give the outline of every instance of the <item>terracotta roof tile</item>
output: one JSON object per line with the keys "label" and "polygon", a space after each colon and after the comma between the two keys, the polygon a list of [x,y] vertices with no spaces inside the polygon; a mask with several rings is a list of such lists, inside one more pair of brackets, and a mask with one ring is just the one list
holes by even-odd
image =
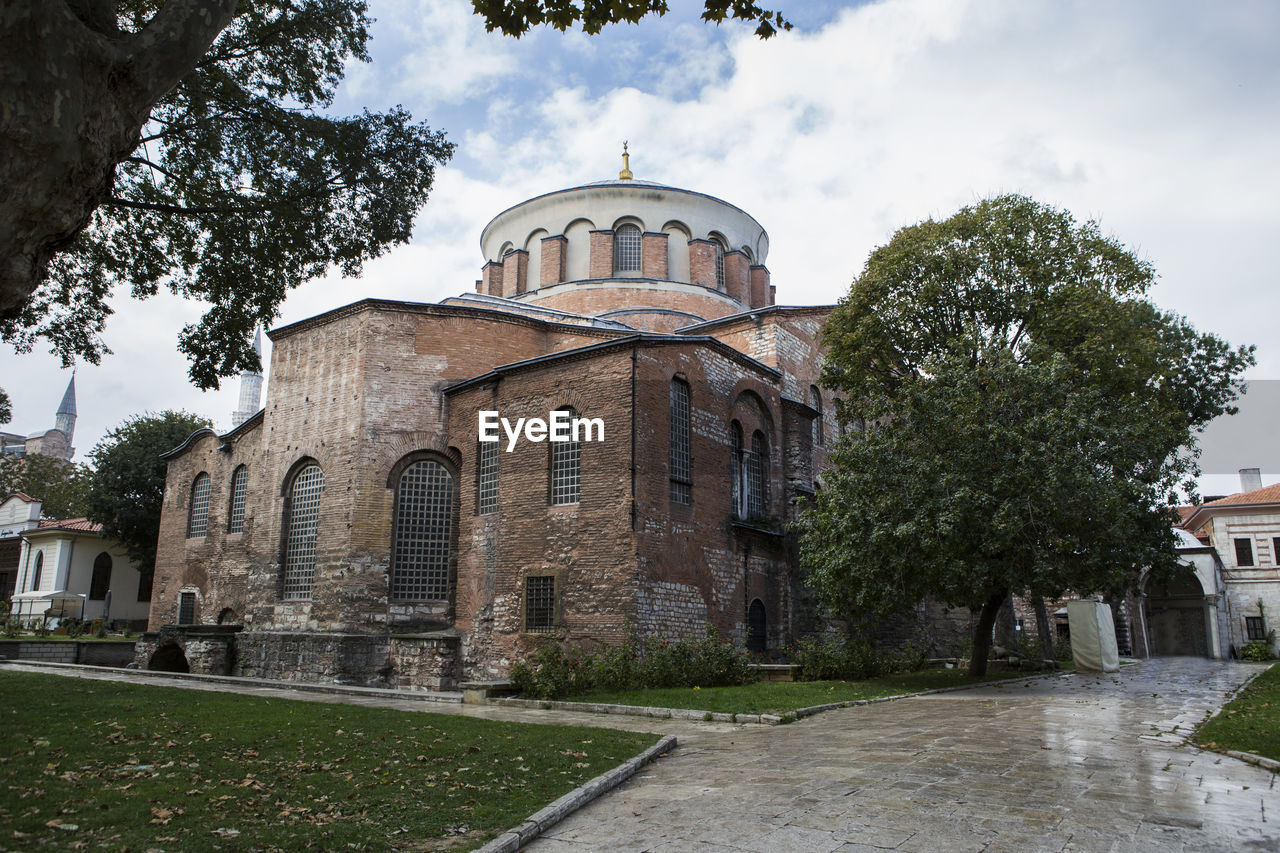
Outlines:
{"label": "terracotta roof tile", "polygon": [[101,533],[102,525],[89,522],[87,518],[79,518],[60,520],[40,519],[38,523],[38,530],[43,531],[62,530],[74,532],[82,532]]}
{"label": "terracotta roof tile", "polygon": [[1231,495],[1204,504],[1204,506],[1219,506],[1249,504],[1280,503],[1280,482],[1263,488]]}

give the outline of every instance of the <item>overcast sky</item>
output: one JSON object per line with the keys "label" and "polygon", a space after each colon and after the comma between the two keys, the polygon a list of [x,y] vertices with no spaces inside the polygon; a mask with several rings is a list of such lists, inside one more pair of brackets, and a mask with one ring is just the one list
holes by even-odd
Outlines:
{"label": "overcast sky", "polygon": [[[1080,2],[1009,0],[776,1],[797,29],[762,43],[745,26],[706,26],[696,18],[702,4],[675,0],[672,14],[591,37],[540,30],[519,41],[485,33],[468,0],[372,0],[372,63],[351,67],[334,111],[345,113],[402,103],[460,146],[418,219],[412,242],[369,264],[359,281],[332,276],[303,284],[284,303],[280,325],[369,296],[431,302],[472,288],[480,273],[479,230],[501,209],[539,193],[617,175],[622,140],[629,140],[635,176],[719,196],[751,213],[771,235],[768,264],[782,304],[831,303],[841,296],[872,250],[900,227],[998,193],[1020,192],[1094,220],[1154,264],[1161,275],[1153,300],[1233,342],[1258,345],[1255,379],[1280,379],[1274,256],[1280,229],[1280,4],[1272,2]],[[192,389],[174,343],[181,326],[197,320],[204,308],[167,295],[140,303],[119,295],[105,337],[115,354],[78,370],[77,459],[128,415],[177,407],[208,416],[224,431],[236,404],[236,380],[209,394]],[[16,355],[0,352],[0,384],[13,398],[12,432],[48,429],[70,373],[47,354]],[[1234,492],[1235,468],[1262,465],[1265,483],[1280,481],[1280,468],[1266,469],[1261,448],[1216,448],[1206,492]],[[1244,411],[1251,418],[1280,415],[1273,395]]]}

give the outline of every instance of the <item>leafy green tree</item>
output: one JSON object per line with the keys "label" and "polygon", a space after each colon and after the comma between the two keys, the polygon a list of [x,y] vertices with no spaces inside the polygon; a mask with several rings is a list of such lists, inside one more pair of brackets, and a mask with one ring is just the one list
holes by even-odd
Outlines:
{"label": "leafy green tree", "polygon": [[1242,390],[1240,375],[1253,361],[1252,348],[1234,348],[1145,300],[1154,269],[1096,227],[1022,196],[1003,196],[968,207],[943,222],[928,221],[902,229],[873,255],[826,325],[824,382],[848,398],[840,417],[872,424],[840,441],[822,489],[801,516],[801,554],[820,599],[836,611],[885,615],[929,597],[977,611],[971,673],[985,673],[992,626],[1001,602],[1011,593],[1055,599],[1070,591],[1116,593],[1132,585],[1140,568],[1173,569],[1172,504],[1177,488],[1193,488],[1196,464],[1195,434],[1215,416],[1236,411],[1230,404]]}
{"label": "leafy green tree", "polygon": [[103,524],[103,534],[119,541],[144,574],[153,571],[159,530],[167,465],[160,455],[177,447],[197,429],[213,426],[208,420],[185,412],[166,411],[159,414],[146,414],[129,418],[106,435],[89,454],[93,466],[88,503],[90,520]]}
{"label": "leafy green tree", "polygon": [[[454,146],[399,107],[350,117],[326,116],[348,60],[368,61],[367,0],[43,0],[8,4],[0,21],[0,134],[5,152],[0,168],[0,338],[27,352],[43,337],[68,366],[76,356],[96,364],[106,351],[100,336],[111,310],[106,301],[117,286],[141,299],[155,294],[160,286],[210,305],[200,322],[182,330],[178,346],[190,358],[190,379],[200,388],[217,388],[220,378],[260,366],[250,344],[254,327],[270,324],[288,290],[334,266],[353,277],[368,260],[409,239],[414,216],[428,196],[436,168],[450,158]],[[665,0],[600,3],[568,0],[473,0],[489,29],[519,35],[535,25],[600,27],[668,11]],[[742,0],[705,0],[704,19],[756,21],[762,38],[789,26],[779,15]]]}
{"label": "leafy green tree", "polygon": [[12,415],[11,401],[7,393],[2,389],[0,389],[0,425],[9,423]]}
{"label": "leafy green tree", "polygon": [[45,518],[62,519],[82,517],[88,514],[89,469],[84,466],[40,454],[30,454],[22,457],[0,456],[0,499],[14,492],[22,492],[42,501],[41,513]]}

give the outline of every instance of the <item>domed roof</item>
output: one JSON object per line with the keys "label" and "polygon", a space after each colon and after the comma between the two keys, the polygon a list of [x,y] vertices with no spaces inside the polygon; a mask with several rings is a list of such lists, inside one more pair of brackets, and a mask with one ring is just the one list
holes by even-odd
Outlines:
{"label": "domed roof", "polygon": [[1203,543],[1198,540],[1191,532],[1181,528],[1174,528],[1174,532],[1178,540],[1178,548],[1198,548],[1203,547]]}

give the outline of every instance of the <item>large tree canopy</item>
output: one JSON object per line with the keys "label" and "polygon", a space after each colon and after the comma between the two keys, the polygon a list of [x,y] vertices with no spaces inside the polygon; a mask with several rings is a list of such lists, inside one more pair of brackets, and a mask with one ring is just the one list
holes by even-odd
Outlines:
{"label": "large tree canopy", "polygon": [[[103,349],[99,334],[110,310],[105,299],[121,285],[144,298],[161,286],[209,305],[201,321],[183,330],[179,348],[190,357],[192,381],[201,388],[217,387],[218,379],[258,365],[250,343],[255,326],[270,324],[289,289],[335,265],[346,275],[359,274],[363,262],[410,238],[415,213],[425,201],[437,166],[451,155],[452,145],[400,108],[350,117],[325,116],[348,59],[366,59],[367,25],[364,0],[243,0],[209,48],[193,51],[186,74],[164,85],[149,103],[139,94],[128,110],[82,116],[77,125],[32,135],[31,158],[5,164],[29,176],[5,175],[5,185],[23,183],[29,190],[0,203],[0,222],[14,206],[32,207],[86,179],[59,159],[45,160],[37,137],[52,135],[82,161],[94,156],[99,192],[85,193],[46,244],[51,257],[23,255],[27,286],[48,270],[48,277],[24,304],[13,299],[25,284],[7,281],[2,333],[22,350],[44,336],[66,362],[76,355],[96,362]],[[44,37],[22,46],[6,44],[6,66],[38,64],[64,29],[87,34],[82,49],[126,51],[129,57],[80,81],[85,101],[119,98],[120,74],[156,51],[177,49],[166,42],[144,53],[135,47],[162,18],[185,4],[155,0],[79,3],[50,0],[43,12],[27,11],[26,19],[43,19]],[[98,127],[116,121],[118,141],[98,152],[74,144],[89,124]],[[188,2],[192,19],[215,14]],[[23,94],[22,103],[50,96],[37,91]]]}
{"label": "large tree canopy", "polygon": [[1183,318],[1160,311],[1145,299],[1154,270],[1092,224],[1020,196],[1004,196],[966,208],[947,220],[906,227],[875,252],[827,324],[824,382],[848,399],[842,417],[872,424],[841,441],[822,489],[802,516],[802,554],[820,598],[837,611],[886,614],[930,596],[980,612],[974,635],[973,672],[984,672],[992,622],[1008,593],[1056,598],[1067,592],[1116,592],[1132,584],[1140,568],[1173,568],[1170,502],[1197,472],[1195,435],[1213,416],[1233,410],[1241,372],[1253,361],[1251,348],[1233,349],[1216,336],[1196,332]]}
{"label": "large tree canopy", "polygon": [[89,454],[93,466],[88,502],[89,520],[103,524],[103,535],[120,541],[141,572],[150,573],[154,566],[168,463],[160,455],[177,447],[197,429],[213,426],[206,419],[184,412],[165,411],[157,415],[147,414],[130,418],[109,433]]}
{"label": "large tree canopy", "polygon": [[[210,306],[200,322],[183,329],[179,347],[191,360],[190,377],[199,388],[217,387],[219,379],[259,365],[250,343],[254,326],[270,324],[287,290],[335,265],[347,276],[359,273],[364,262],[409,239],[415,213],[426,199],[437,166],[449,159],[454,146],[399,107],[340,119],[326,115],[348,59],[368,60],[366,0],[41,0],[7,5],[0,19],[0,109],[5,156],[0,165],[0,337],[24,352],[44,337],[66,364],[79,357],[96,364],[105,350],[100,336],[116,286],[146,298],[161,286]],[[518,35],[539,24],[597,32],[605,25],[668,12],[666,0],[472,0],[488,29]],[[754,21],[762,38],[791,26],[779,14],[742,0],[705,0],[704,19]]]}
{"label": "large tree canopy", "polygon": [[59,519],[82,517],[88,514],[87,502],[90,473],[85,466],[38,454],[29,454],[25,456],[0,456],[0,500],[14,492],[22,492],[42,502],[41,513],[44,518]]}

